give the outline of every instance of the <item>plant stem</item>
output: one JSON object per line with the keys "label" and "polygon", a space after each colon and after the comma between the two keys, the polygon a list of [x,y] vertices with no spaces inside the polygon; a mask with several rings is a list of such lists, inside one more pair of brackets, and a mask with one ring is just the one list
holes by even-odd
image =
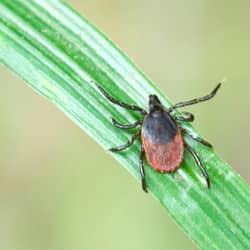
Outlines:
{"label": "plant stem", "polygon": [[[112,125],[110,116],[121,122],[128,123],[142,117],[138,113],[115,107],[107,102],[90,80],[98,82],[110,95],[121,101],[137,105],[147,109],[147,103],[148,95],[152,93],[157,94],[165,106],[169,107],[170,103],[166,98],[136,67],[119,49],[85,19],[78,14],[66,4],[57,0],[38,1],[2,0],[0,4],[0,61],[21,77],[36,91],[49,99],[80,127],[105,149],[122,144],[128,140],[130,136],[126,131],[120,131]],[[185,158],[180,169],[172,174],[159,174],[146,164],[146,177],[148,188],[151,192],[162,204],[180,226],[201,249],[248,249],[250,242],[250,193],[249,188],[237,173],[236,173],[210,149],[189,139],[189,144],[195,149],[209,173],[213,185],[209,191],[200,172],[190,155],[185,152]],[[139,142],[125,152],[112,154],[121,164],[140,181],[140,177],[138,165]],[[187,125],[189,129],[196,133],[191,126]]]}

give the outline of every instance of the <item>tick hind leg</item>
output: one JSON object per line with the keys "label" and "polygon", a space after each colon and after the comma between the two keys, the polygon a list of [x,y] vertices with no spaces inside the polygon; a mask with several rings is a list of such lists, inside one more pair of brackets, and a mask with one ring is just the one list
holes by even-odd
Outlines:
{"label": "tick hind leg", "polygon": [[93,82],[104,96],[111,102],[126,109],[137,111],[138,111],[144,115],[148,114],[147,113],[145,110],[135,105],[131,105],[121,102],[117,100],[116,100],[106,92],[103,88],[93,81],[90,82]]}
{"label": "tick hind leg", "polygon": [[195,151],[187,144],[185,144],[185,147],[193,157],[197,165],[200,169],[202,173],[205,178],[207,183],[207,187],[210,188],[210,179],[208,174],[204,166],[203,166],[201,161],[199,157]]}
{"label": "tick hind leg", "polygon": [[214,146],[210,145],[212,144],[203,139],[195,135],[190,131],[186,129],[182,128],[181,128],[183,132],[189,136],[193,139],[206,146],[211,148]]}
{"label": "tick hind leg", "polygon": [[143,144],[141,144],[140,156],[139,161],[140,172],[141,178],[141,182],[142,188],[145,192],[149,192],[147,191],[146,182],[145,175],[144,164],[143,160],[144,156],[144,151]]}
{"label": "tick hind leg", "polygon": [[109,150],[113,152],[116,152],[121,151],[127,148],[133,144],[136,139],[136,138],[140,136],[141,131],[139,130],[140,131],[136,132],[126,144],[116,147],[110,148]]}

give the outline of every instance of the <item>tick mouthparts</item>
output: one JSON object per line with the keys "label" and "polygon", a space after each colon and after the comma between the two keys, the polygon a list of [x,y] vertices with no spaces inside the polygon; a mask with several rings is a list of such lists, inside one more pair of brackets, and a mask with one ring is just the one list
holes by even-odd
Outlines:
{"label": "tick mouthparts", "polygon": [[149,109],[152,110],[156,108],[157,108],[161,107],[161,103],[157,96],[152,94],[150,95],[149,96]]}

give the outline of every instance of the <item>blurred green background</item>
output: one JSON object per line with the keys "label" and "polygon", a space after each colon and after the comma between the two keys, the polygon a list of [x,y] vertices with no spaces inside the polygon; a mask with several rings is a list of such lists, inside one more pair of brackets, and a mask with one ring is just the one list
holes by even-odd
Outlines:
{"label": "blurred green background", "polygon": [[[149,195],[145,195],[134,178],[49,102],[32,91],[17,77],[1,65],[0,119],[0,250],[76,250],[83,249],[122,250],[129,249],[133,250],[196,249],[194,245],[175,224],[158,203]],[[219,154],[249,183],[250,179],[249,163],[250,115],[250,31],[249,1],[213,1],[203,0],[181,1],[159,0],[150,1],[134,0],[69,0],[70,4],[99,28],[132,58],[136,63],[157,85],[174,102],[200,96],[209,92],[220,79],[228,78],[217,97],[210,103],[202,104],[188,109],[196,114],[195,127],[212,143]]]}

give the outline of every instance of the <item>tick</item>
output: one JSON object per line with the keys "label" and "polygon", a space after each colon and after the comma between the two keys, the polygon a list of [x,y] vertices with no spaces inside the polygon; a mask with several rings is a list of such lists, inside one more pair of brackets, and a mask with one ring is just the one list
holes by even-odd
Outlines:
{"label": "tick", "polygon": [[172,112],[177,109],[209,100],[214,97],[221,85],[221,82],[215,87],[211,93],[200,98],[196,98],[185,102],[180,102],[169,108],[165,108],[161,103],[159,99],[156,95],[149,95],[149,110],[148,112],[142,108],[137,106],[124,103],[116,100],[107,93],[102,87],[95,83],[100,92],[111,102],[126,109],[136,111],[142,114],[143,118],[132,124],[122,124],[114,119],[111,120],[114,126],[120,129],[131,129],[139,127],[139,129],[126,144],[116,147],[111,148],[110,151],[115,152],[121,151],[132,145],[137,138],[141,137],[141,144],[139,160],[139,167],[140,171],[142,188],[146,193],[147,190],[143,160],[145,154],[148,162],[151,167],[157,171],[163,173],[173,172],[179,168],[183,159],[184,149],[185,149],[191,154],[206,180],[207,186],[210,189],[210,178],[198,155],[191,146],[187,144],[183,135],[186,135],[206,146],[212,148],[211,144],[205,140],[195,135],[190,131],[180,125],[186,122],[192,122],[194,119],[194,115],[189,112],[183,112],[183,115],[174,115]]}

